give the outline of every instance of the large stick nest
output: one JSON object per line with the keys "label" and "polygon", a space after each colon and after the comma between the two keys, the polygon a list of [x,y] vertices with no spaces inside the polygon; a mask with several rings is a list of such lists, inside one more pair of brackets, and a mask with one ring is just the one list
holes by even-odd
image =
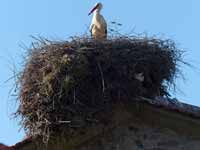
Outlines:
{"label": "large stick nest", "polygon": [[[168,85],[173,84],[176,76],[178,72],[177,63],[181,61],[181,51],[177,49],[173,41],[169,40],[162,40],[150,38],[140,38],[134,37],[128,38],[123,37],[104,41],[96,41],[86,38],[77,38],[70,41],[62,42],[55,42],[44,40],[36,42],[29,52],[24,69],[20,77],[20,82],[19,95],[20,105],[17,112],[22,118],[22,124],[30,136],[34,137],[38,135],[47,138],[55,133],[61,133],[65,127],[70,134],[70,129],[87,125],[88,120],[92,121],[92,115],[96,112],[101,110],[112,103],[130,101],[137,97],[141,96],[151,98],[158,96],[168,96]],[[140,73],[145,77],[143,83],[134,77]]]}

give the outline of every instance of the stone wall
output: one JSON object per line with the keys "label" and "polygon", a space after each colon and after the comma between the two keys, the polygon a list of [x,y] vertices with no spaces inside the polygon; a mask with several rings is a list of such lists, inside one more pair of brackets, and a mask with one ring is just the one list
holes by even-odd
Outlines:
{"label": "stone wall", "polygon": [[20,148],[20,150],[31,150],[36,149],[40,150],[44,149],[51,150],[200,150],[200,120],[180,113],[167,110],[159,108],[145,104],[134,104],[130,105],[118,105],[114,108],[112,112],[106,112],[100,115],[100,119],[102,117],[106,119],[104,124],[96,125],[92,127],[83,128],[76,132],[78,133],[72,137],[60,137],[54,141],[46,148],[36,146],[32,143]]}
{"label": "stone wall", "polygon": [[185,135],[180,135],[174,131],[167,128],[158,128],[156,127],[154,128],[144,124],[135,122],[130,123],[122,125],[118,127],[114,128],[108,132],[101,135],[100,137],[98,136],[94,140],[86,142],[79,147],[78,150],[199,150],[200,148],[200,137],[190,137]]}
{"label": "stone wall", "polygon": [[129,110],[124,112],[122,109],[116,113],[113,117],[114,122],[118,122],[119,119],[121,123],[110,128],[106,130],[101,134],[77,147],[77,150],[200,150],[200,126],[199,121],[183,115],[165,110],[164,110],[146,105],[140,105],[139,107],[135,106],[131,108],[126,108],[123,110]]}

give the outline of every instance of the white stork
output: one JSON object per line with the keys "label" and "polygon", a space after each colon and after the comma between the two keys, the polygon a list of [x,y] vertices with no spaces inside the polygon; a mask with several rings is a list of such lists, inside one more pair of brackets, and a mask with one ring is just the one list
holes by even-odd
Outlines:
{"label": "white stork", "polygon": [[97,40],[103,40],[107,38],[107,24],[104,18],[100,13],[101,10],[103,6],[101,3],[97,3],[94,7],[90,12],[88,15],[91,15],[94,11],[93,19],[92,17],[92,22],[90,26],[90,31],[93,38]]}

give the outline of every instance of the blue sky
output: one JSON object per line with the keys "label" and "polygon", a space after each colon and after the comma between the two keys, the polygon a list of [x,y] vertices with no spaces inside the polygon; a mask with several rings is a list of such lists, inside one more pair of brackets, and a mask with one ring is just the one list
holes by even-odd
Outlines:
{"label": "blue sky", "polygon": [[[23,43],[29,47],[31,40],[30,35],[36,36],[40,35],[55,40],[64,40],[71,36],[84,34],[86,32],[91,20],[91,15],[89,18],[87,15],[92,6],[98,1],[94,0],[27,0],[19,0],[15,1],[11,0],[0,0],[0,71],[0,119],[1,123],[0,128],[0,142],[10,145],[14,144],[24,138],[24,133],[22,129],[19,133],[20,127],[17,120],[12,118],[11,114],[16,110],[17,104],[13,97],[9,96],[9,92],[13,84],[13,81],[5,82],[8,78],[12,76],[14,68],[20,70],[22,59],[22,55],[26,52],[19,46]],[[146,32],[150,35],[156,35],[159,37],[171,38],[177,43],[179,48],[186,50],[185,56],[185,60],[193,65],[197,69],[186,67],[181,67],[187,81],[180,80],[182,79],[177,80],[177,87],[183,92],[176,92],[173,96],[184,102],[200,106],[199,95],[199,89],[200,81],[199,76],[200,72],[199,68],[200,60],[200,37],[199,39],[200,31],[200,21],[199,17],[200,11],[199,7],[200,5],[200,0],[169,0],[165,1],[161,0],[126,0],[122,1],[110,0],[99,0],[104,4],[104,8],[102,12],[108,22],[115,21],[123,24],[121,29],[121,33],[125,34],[130,32],[134,28],[135,28],[134,32],[139,33]]]}

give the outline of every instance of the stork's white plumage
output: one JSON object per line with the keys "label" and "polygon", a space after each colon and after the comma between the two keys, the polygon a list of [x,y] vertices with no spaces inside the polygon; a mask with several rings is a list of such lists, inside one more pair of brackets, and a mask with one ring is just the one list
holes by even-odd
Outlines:
{"label": "stork's white plumage", "polygon": [[93,38],[97,40],[105,40],[107,37],[107,24],[104,18],[100,13],[100,12],[102,8],[103,7],[101,3],[97,3],[93,9],[92,9],[88,15],[92,14],[94,11],[93,19],[92,17],[92,22],[90,26],[90,31]]}

